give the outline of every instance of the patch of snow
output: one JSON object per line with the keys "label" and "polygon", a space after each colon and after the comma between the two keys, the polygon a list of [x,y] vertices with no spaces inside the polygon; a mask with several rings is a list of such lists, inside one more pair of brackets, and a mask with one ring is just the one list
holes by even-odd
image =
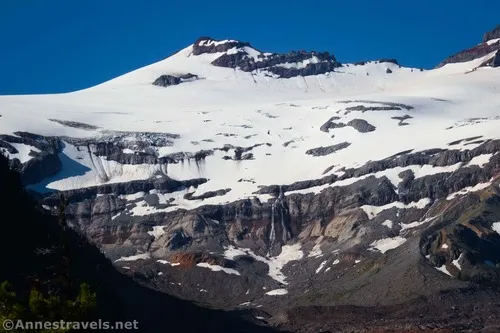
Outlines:
{"label": "patch of snow", "polygon": [[145,192],[137,192],[137,193],[126,195],[120,195],[119,198],[123,200],[130,201],[134,201],[143,198],[145,194]]}
{"label": "patch of snow", "polygon": [[328,272],[331,268],[332,267],[327,267],[325,271],[324,272],[324,273]]}
{"label": "patch of snow", "polygon": [[491,182],[487,182],[485,183],[479,183],[474,186],[472,186],[466,187],[459,191],[453,193],[447,196],[446,200],[452,200],[456,198],[458,196],[464,195],[468,193],[475,192],[482,190],[488,187],[492,184]]}
{"label": "patch of snow", "polygon": [[442,249],[448,249],[449,246],[445,243],[442,245]]}
{"label": "patch of snow", "polygon": [[370,220],[374,218],[383,211],[393,208],[406,209],[412,208],[423,209],[432,202],[429,198],[425,198],[420,200],[417,202],[412,202],[408,204],[404,204],[403,202],[396,201],[383,206],[378,206],[364,205],[360,207],[368,216]]}
{"label": "patch of snow", "polygon": [[215,272],[222,271],[228,274],[240,275],[241,274],[237,271],[233,269],[227,268],[217,265],[212,265],[208,263],[199,263],[195,266],[206,268],[207,268]]}
{"label": "patch of snow", "polygon": [[276,296],[284,295],[288,294],[288,290],[286,289],[276,289],[265,293],[265,295]]}
{"label": "patch of snow", "polygon": [[460,264],[459,262],[461,259],[463,255],[463,254],[464,253],[460,254],[459,258],[452,261],[453,264],[460,270],[462,269]]}
{"label": "patch of snow", "polygon": [[492,228],[491,226],[492,230],[493,230],[499,234],[500,234],[500,222],[494,222],[493,224],[492,222]]}
{"label": "patch of snow", "polygon": [[374,242],[370,244],[371,247],[376,249],[383,253],[384,253],[392,249],[394,249],[400,246],[406,242],[406,239],[402,237],[398,236],[395,236],[397,237],[381,239]]}
{"label": "patch of snow", "polygon": [[315,64],[320,62],[320,61],[316,56],[312,56],[311,58],[303,60],[303,61],[295,63],[282,63],[277,65],[277,67],[290,68],[302,69],[306,67],[307,65],[311,64]]}
{"label": "patch of snow", "polygon": [[317,267],[316,274],[317,274],[322,270],[327,262],[328,261],[323,261],[318,268]]}
{"label": "patch of snow", "polygon": [[268,265],[269,269],[268,275],[276,281],[286,285],[286,276],[281,271],[286,264],[292,261],[296,261],[302,259],[304,255],[303,251],[301,251],[301,243],[295,243],[297,244],[283,246],[280,254],[275,257],[266,257],[258,256],[249,249],[239,248],[232,246],[225,248],[224,256],[226,259],[233,260],[238,256],[250,256],[257,260],[265,263]]}
{"label": "patch of snow", "polygon": [[18,158],[21,163],[25,163],[33,158],[33,157],[29,155],[30,151],[40,152],[40,150],[36,147],[20,143],[8,143],[19,151],[15,154],[10,154],[6,152],[10,160],[11,159]]}
{"label": "patch of snow", "polygon": [[337,259],[331,264],[334,265],[338,265],[336,264],[340,263],[340,261],[341,260]]}
{"label": "patch of snow", "polygon": [[434,268],[441,272],[449,276],[453,277],[453,276],[447,269],[445,265],[444,265],[440,267],[436,267]]}
{"label": "patch of snow", "polygon": [[460,162],[453,165],[449,166],[438,167],[430,165],[424,165],[415,172],[415,170],[414,169],[415,178],[421,178],[426,176],[433,175],[441,173],[451,173],[456,171],[462,167],[462,163]]}
{"label": "patch of snow", "polygon": [[414,228],[422,225],[432,221],[433,220],[438,217],[430,217],[425,219],[422,221],[417,221],[406,224],[402,223],[398,224],[401,226],[401,232],[405,230]]}
{"label": "patch of snow", "polygon": [[470,160],[466,165],[467,166],[477,166],[482,167],[489,162],[493,154],[489,153],[491,154],[483,154],[475,157]]}
{"label": "patch of snow", "polygon": [[323,256],[323,254],[321,248],[321,243],[322,237],[320,237],[312,249],[308,254],[308,258],[318,258]]}
{"label": "patch of snow", "polygon": [[127,149],[123,149],[123,153],[126,154],[133,154],[136,152],[130,149],[126,148]]}
{"label": "patch of snow", "polygon": [[232,42],[236,42],[237,41],[233,40],[227,39],[229,40],[222,40],[218,41],[212,40],[203,40],[199,42],[199,45],[202,46],[212,46],[210,45],[216,46],[221,45]]}
{"label": "patch of snow", "polygon": [[179,263],[172,263],[166,260],[157,260],[157,262],[165,265],[169,265],[173,267],[178,266],[181,264]]}
{"label": "patch of snow", "polygon": [[362,261],[360,260],[355,260],[355,264],[357,264]]}
{"label": "patch of snow", "polygon": [[382,222],[382,225],[388,227],[386,228],[392,229],[393,227],[393,222],[390,220],[384,220],[386,221]]}
{"label": "patch of snow", "polygon": [[489,40],[486,42],[489,46],[490,45],[494,44],[500,41],[500,38],[496,38],[496,39]]}
{"label": "patch of snow", "polygon": [[158,274],[159,276],[163,275],[163,272],[159,272]]}
{"label": "patch of snow", "polygon": [[148,231],[147,233],[155,238],[155,240],[159,238],[160,237],[165,234],[164,226],[153,226],[153,230],[152,231]]}
{"label": "patch of snow", "polygon": [[151,258],[150,253],[141,253],[143,254],[139,254],[131,256],[126,257],[122,257],[117,260],[114,261],[116,262],[124,261],[128,261],[145,260]]}

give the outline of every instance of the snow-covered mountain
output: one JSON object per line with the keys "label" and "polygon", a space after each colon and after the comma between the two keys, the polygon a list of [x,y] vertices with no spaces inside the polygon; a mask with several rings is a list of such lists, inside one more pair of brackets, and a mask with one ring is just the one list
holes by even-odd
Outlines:
{"label": "snow-covered mountain", "polygon": [[[313,315],[297,307],[355,305],[374,308],[408,303],[408,313],[430,307],[439,308],[436,296],[444,290],[470,288],[470,281],[498,284],[500,275],[500,194],[497,179],[500,169],[499,31],[495,30],[477,47],[446,60],[439,68],[427,71],[401,66],[393,58],[344,65],[328,52],[264,53],[241,41],[202,38],[168,58],[89,89],[66,94],[0,97],[0,145],[21,173],[25,183],[49,210],[57,210],[60,192],[69,200],[67,212],[71,224],[81,230],[127,273],[135,274],[155,289],[223,309],[254,308],[257,319],[294,330],[308,322],[310,332],[339,324],[331,319],[317,325]],[[496,295],[478,291],[467,300]],[[441,323],[440,311],[432,321]]]}

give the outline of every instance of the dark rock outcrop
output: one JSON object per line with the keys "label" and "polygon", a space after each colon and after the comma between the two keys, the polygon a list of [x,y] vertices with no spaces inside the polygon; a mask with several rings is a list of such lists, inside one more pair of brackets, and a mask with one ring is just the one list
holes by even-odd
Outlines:
{"label": "dark rock outcrop", "polygon": [[[258,70],[268,72],[282,78],[288,78],[300,76],[318,75],[333,71],[336,68],[341,66],[332,55],[328,53],[302,52],[293,52],[286,54],[275,54],[263,56],[263,58],[256,61],[243,51],[232,54],[224,54],[212,62],[213,65],[221,67],[236,68],[246,72],[250,72]],[[291,68],[280,66],[282,64],[289,64],[298,63],[312,58],[313,56],[318,58],[320,62],[314,63],[310,63],[301,68]]]}
{"label": "dark rock outcrop", "polygon": [[231,191],[231,190],[232,189],[228,188],[227,189],[223,189],[215,191],[209,191],[199,195],[195,195],[192,193],[188,193],[184,195],[184,199],[191,200],[202,200],[218,196],[222,196]]}
{"label": "dark rock outcrop", "polygon": [[483,37],[483,42],[487,42],[487,41],[495,39],[500,38],[500,25],[497,25],[494,29],[486,33]]}
{"label": "dark rock outcrop", "polygon": [[438,267],[444,266],[450,274],[465,280],[470,280],[481,284],[496,285],[500,284],[500,275],[498,271],[498,265],[500,265],[500,235],[492,230],[492,226],[500,217],[500,212],[497,207],[500,203],[500,194],[497,189],[493,188],[480,195],[473,194],[457,202],[455,207],[451,207],[443,210],[441,222],[433,227],[426,230],[421,239],[420,245],[423,255],[427,256],[432,265]]}
{"label": "dark rock outcrop", "polygon": [[340,119],[339,117],[334,117],[336,116],[332,117],[326,122],[322,125],[321,124],[320,131],[328,133],[329,131],[329,129],[340,128],[347,126],[343,123],[337,123],[333,121]]}
{"label": "dark rock outcrop", "polygon": [[242,42],[233,40],[221,41],[215,40],[210,37],[200,37],[193,45],[193,55],[200,55],[206,53],[212,54],[213,53],[225,52],[233,48],[241,48],[246,46],[250,46],[250,44],[246,42]]}
{"label": "dark rock outcrop", "polygon": [[[471,61],[485,56],[490,53],[500,50],[500,41],[493,43],[488,44],[487,42],[495,39],[500,38],[500,25],[491,31],[486,33],[483,38],[483,42],[473,47],[457,53],[447,58],[440,63],[437,68],[441,67],[449,63],[457,63]],[[487,61],[481,66],[489,65],[496,67],[495,66],[497,59],[491,59]]]}
{"label": "dark rock outcrop", "polygon": [[455,54],[447,58],[440,63],[437,68],[441,67],[449,63],[458,63],[471,61],[482,57],[488,54],[500,49],[500,42],[499,42],[489,45],[485,43],[481,44]]}
{"label": "dark rock outcrop", "polygon": [[342,128],[348,126],[352,127],[358,131],[358,132],[363,133],[374,131],[376,128],[365,120],[361,119],[353,119],[346,124],[342,123],[337,123],[333,121],[339,119],[339,117],[332,117],[320,127],[320,130],[327,133],[329,132],[329,129]]}
{"label": "dark rock outcrop", "polygon": [[97,126],[92,125],[84,123],[79,122],[62,120],[56,119],[49,119],[50,121],[58,123],[64,126],[74,128],[86,130],[96,130],[100,128]]}
{"label": "dark rock outcrop", "polygon": [[54,175],[61,170],[62,164],[58,155],[62,150],[64,146],[63,142],[59,139],[54,137],[47,137],[25,132],[14,132],[16,136],[6,135],[0,135],[0,144],[11,153],[17,152],[13,146],[8,143],[16,143],[31,146],[39,150],[39,152],[32,150],[29,155],[33,157],[23,164],[18,160],[14,160],[11,167],[20,172],[23,185],[27,185],[37,183],[46,178]]}
{"label": "dark rock outcrop", "polygon": [[396,65],[399,65],[398,61],[396,60],[398,59],[388,59],[384,58],[377,61],[380,63],[392,63]]}
{"label": "dark rock outcrop", "polygon": [[375,131],[376,127],[367,122],[366,120],[362,119],[353,119],[347,123],[347,126],[350,126],[357,130],[357,131],[361,133],[365,133]]}
{"label": "dark rock outcrop", "polygon": [[283,193],[305,189],[326,184],[331,184],[335,182],[338,178],[338,176],[333,174],[334,175],[329,175],[319,179],[300,181],[287,185],[276,185],[262,186],[259,190],[254,193],[256,194],[273,194],[276,196],[282,191]]}
{"label": "dark rock outcrop", "polygon": [[17,154],[18,152],[18,150],[7,142],[2,140],[0,140],[0,151],[2,151],[2,149],[6,149],[4,150],[11,154]]}
{"label": "dark rock outcrop", "polygon": [[399,126],[410,125],[404,121],[410,119],[414,118],[413,117],[409,115],[405,115],[403,116],[394,116],[390,118],[392,119],[399,120],[398,124]]}
{"label": "dark rock outcrop", "polygon": [[[80,202],[98,195],[118,193],[123,194],[132,194],[140,192],[148,192],[152,190],[157,190],[163,193],[170,193],[191,187],[196,187],[207,182],[207,178],[197,178],[179,181],[165,176],[161,178],[142,180],[137,180],[121,183],[114,183],[72,190],[68,190],[63,192],[66,198],[71,201]],[[56,194],[50,194],[43,200],[50,206],[56,205],[59,201],[59,196]]]}
{"label": "dark rock outcrop", "polygon": [[491,63],[491,67],[499,67],[500,65],[500,49],[496,54]]}
{"label": "dark rock outcrop", "polygon": [[197,80],[199,76],[189,73],[178,76],[170,75],[162,75],[155,80],[152,84],[156,86],[166,87],[183,83],[183,82]]}
{"label": "dark rock outcrop", "polygon": [[355,111],[359,111],[363,113],[369,111],[398,111],[402,109],[398,106],[371,106],[359,105],[357,106],[348,107],[345,109],[347,114],[348,113]]}
{"label": "dark rock outcrop", "polygon": [[341,103],[357,103],[374,104],[378,104],[382,105],[387,106],[408,110],[410,110],[414,109],[414,107],[410,105],[400,103],[390,102],[381,101],[365,100],[345,100],[343,101],[338,101]]}
{"label": "dark rock outcrop", "polygon": [[34,184],[39,182],[46,178],[54,175],[61,171],[62,165],[60,158],[57,154],[52,154],[43,152],[43,153],[37,155],[22,165],[19,171],[21,172],[21,179],[24,185]]}
{"label": "dark rock outcrop", "polygon": [[307,150],[306,153],[307,154],[314,156],[323,156],[331,154],[336,152],[337,151],[344,149],[350,146],[350,143],[346,142],[343,142],[338,144],[330,146],[322,147],[315,148]]}
{"label": "dark rock outcrop", "polygon": [[121,164],[160,164],[165,165],[169,163],[177,163],[186,160],[202,161],[205,157],[213,154],[213,150],[202,150],[195,152],[177,152],[160,157],[158,151],[157,147],[168,147],[173,145],[175,139],[179,138],[178,134],[164,133],[142,132],[110,132],[106,137],[97,139],[81,139],[65,137],[61,139],[75,145],[82,154],[92,154],[99,157],[105,157],[109,160],[115,161]]}
{"label": "dark rock outcrop", "polygon": [[[260,71],[283,78],[289,78],[299,76],[306,76],[324,74],[333,71],[342,65],[329,52],[319,52],[293,51],[285,54],[263,53],[254,49],[258,54],[257,56],[248,53],[245,47],[253,48],[249,43],[230,40],[224,41],[218,41],[208,37],[201,37],[193,46],[193,55],[199,55],[205,53],[212,53],[225,52],[231,49],[236,49],[236,52],[228,53],[223,54],[211,63],[215,66],[238,69],[248,72]],[[286,64],[302,64],[296,67],[282,66]],[[309,62],[302,66],[305,61],[311,61]]]}

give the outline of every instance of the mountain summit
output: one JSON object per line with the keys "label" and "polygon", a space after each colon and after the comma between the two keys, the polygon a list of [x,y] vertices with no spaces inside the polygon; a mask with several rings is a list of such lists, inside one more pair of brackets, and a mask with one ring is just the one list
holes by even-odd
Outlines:
{"label": "mountain summit", "polygon": [[197,40],[193,46],[193,55],[223,53],[211,63],[216,66],[237,69],[247,72],[259,71],[278,78],[287,78],[301,76],[306,76],[323,74],[334,71],[334,69],[341,66],[334,56],[325,51],[321,53],[300,51],[296,52],[293,51],[286,54],[266,53],[261,52],[252,47],[249,43],[232,40],[225,40],[219,41],[204,37]]}

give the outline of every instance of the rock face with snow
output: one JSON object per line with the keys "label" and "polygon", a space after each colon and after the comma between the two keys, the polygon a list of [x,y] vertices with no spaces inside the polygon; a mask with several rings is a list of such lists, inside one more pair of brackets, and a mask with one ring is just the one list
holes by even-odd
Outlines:
{"label": "rock face with snow", "polygon": [[309,76],[323,74],[333,71],[341,65],[334,57],[327,52],[319,52],[293,51],[287,54],[265,53],[259,51],[253,48],[250,44],[231,40],[217,41],[207,37],[201,37],[193,46],[193,55],[201,55],[205,53],[224,53],[211,62],[216,66],[238,69],[247,72],[253,72],[257,71],[281,78],[288,78],[300,76]]}
{"label": "rock face with snow", "polygon": [[500,25],[497,25],[495,28],[485,34],[483,38],[483,42],[487,42],[491,40],[500,38]]}
{"label": "rock face with snow", "polygon": [[458,53],[451,56],[447,58],[437,66],[441,67],[449,63],[458,63],[471,61],[488,55],[500,49],[500,41],[497,41],[491,44],[482,43],[474,47]]}
{"label": "rock face with snow", "polygon": [[489,32],[485,34],[481,43],[473,47],[455,54],[447,58],[438,65],[439,68],[449,63],[457,63],[466,62],[485,57],[484,62],[480,65],[485,66],[487,65],[495,67],[497,62],[493,61],[494,53],[500,50],[500,26],[497,26],[496,28]]}
{"label": "rock face with snow", "polygon": [[[301,52],[278,54],[260,52],[247,43],[231,40],[218,41],[205,37],[163,61],[86,90],[62,95],[0,97],[0,147],[46,210],[57,213],[62,194],[67,201],[66,214],[69,224],[83,232],[123,271],[151,287],[176,296],[228,310],[251,309],[255,320],[292,331],[313,332],[332,330],[358,331],[365,328],[400,330],[408,326],[478,331],[498,324],[498,293],[483,287],[500,285],[500,138],[499,133],[498,68],[480,66],[491,59],[469,53],[428,72],[402,67],[390,59],[358,64],[341,64],[329,53]],[[478,300],[491,303],[490,312],[470,310]],[[480,48],[497,47],[494,34]],[[35,121],[25,115],[28,109],[39,113]],[[332,312],[348,318],[343,323]]]}
{"label": "rock face with snow", "polygon": [[57,155],[62,149],[62,142],[56,138],[46,137],[25,132],[14,132],[13,135],[0,135],[0,145],[9,155],[12,158],[11,163],[13,168],[21,172],[22,176],[22,180],[24,184],[30,184],[38,182],[46,178],[54,175],[61,171],[62,165]]}

